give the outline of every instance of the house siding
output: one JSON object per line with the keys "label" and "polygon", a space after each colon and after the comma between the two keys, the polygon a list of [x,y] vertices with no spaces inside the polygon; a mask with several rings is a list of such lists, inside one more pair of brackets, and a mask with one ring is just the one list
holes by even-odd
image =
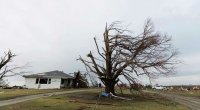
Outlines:
{"label": "house siding", "polygon": [[36,78],[26,78],[25,80],[26,88],[33,89],[59,89],[61,84],[61,78],[51,78],[51,84],[36,84]]}

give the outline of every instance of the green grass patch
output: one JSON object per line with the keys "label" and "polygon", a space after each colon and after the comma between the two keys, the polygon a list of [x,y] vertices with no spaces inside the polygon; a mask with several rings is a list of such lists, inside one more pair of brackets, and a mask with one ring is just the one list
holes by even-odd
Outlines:
{"label": "green grass patch", "polygon": [[131,101],[127,101],[123,100],[106,98],[98,98],[99,94],[98,96],[100,90],[93,90],[95,91],[84,92],[65,94],[66,95],[53,96],[46,98],[42,98],[34,100],[16,104],[8,106],[2,107],[1,106],[0,110],[94,110],[95,107],[95,110],[187,110],[187,108],[174,102],[172,102],[159,96],[155,94],[146,93],[142,95],[141,94],[137,94],[131,95],[133,94],[128,94],[120,95],[124,97],[130,98],[132,99]]}

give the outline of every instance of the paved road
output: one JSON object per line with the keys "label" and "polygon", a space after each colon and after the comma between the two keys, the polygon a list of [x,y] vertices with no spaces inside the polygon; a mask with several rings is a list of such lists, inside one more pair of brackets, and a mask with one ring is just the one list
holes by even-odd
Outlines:
{"label": "paved road", "polygon": [[[166,98],[181,104],[184,105],[192,110],[200,110],[200,99],[195,97],[189,97],[177,95],[172,94],[168,94],[162,93],[154,92],[152,93],[156,93]],[[149,92],[151,91],[147,91],[145,92]]]}
{"label": "paved road", "polygon": [[33,95],[25,96],[12,99],[0,101],[0,107],[3,106],[14,104],[26,101],[35,99],[44,97],[48,97],[54,95],[59,95],[63,94],[72,93],[86,91],[91,91],[88,89],[86,90],[75,90],[65,91],[59,92],[47,93],[43,94]]}

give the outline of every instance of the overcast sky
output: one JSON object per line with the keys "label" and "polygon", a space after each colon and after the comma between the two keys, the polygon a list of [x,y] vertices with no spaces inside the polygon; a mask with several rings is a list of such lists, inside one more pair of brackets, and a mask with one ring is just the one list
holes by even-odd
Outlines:
{"label": "overcast sky", "polygon": [[[80,70],[84,70],[84,66],[79,62],[75,60],[80,56],[78,55],[84,56],[91,50],[95,52],[93,37],[97,37],[98,41],[102,43],[102,35],[106,22],[109,24],[114,21],[122,21],[125,26],[134,33],[138,33],[141,32],[145,19],[150,18],[153,20],[156,30],[172,36],[174,47],[178,49],[180,53],[179,57],[184,63],[177,68],[177,74],[166,78],[160,78],[154,81],[154,83],[159,83],[164,85],[175,84],[200,84],[200,6],[200,0],[1,0],[0,3],[0,55],[2,56],[4,51],[11,50],[18,55],[13,61],[18,65],[22,65],[30,61],[32,67],[28,69],[33,73],[37,73],[55,70],[60,70],[69,73]],[[24,79],[19,77],[9,78],[9,80],[11,85],[20,84],[24,84]]]}

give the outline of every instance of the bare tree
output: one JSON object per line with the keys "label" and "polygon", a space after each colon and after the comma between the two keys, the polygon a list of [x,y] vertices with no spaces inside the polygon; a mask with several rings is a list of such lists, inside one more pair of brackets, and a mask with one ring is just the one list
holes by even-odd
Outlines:
{"label": "bare tree", "polygon": [[88,86],[88,82],[86,78],[86,77],[83,76],[79,70],[78,72],[74,72],[74,79],[75,77],[74,81],[73,86],[75,88],[87,88]]}
{"label": "bare tree", "polygon": [[1,79],[7,74],[5,73],[12,72],[15,68],[10,69],[8,65],[8,62],[9,64],[16,55],[14,54],[9,50],[6,54],[6,51],[5,54],[2,58],[1,56],[0,67],[0,79]]}
{"label": "bare tree", "polygon": [[4,81],[6,80],[0,79],[0,88],[3,87],[1,88],[8,87],[8,82]]}
{"label": "bare tree", "polygon": [[100,48],[95,37],[94,39],[99,57],[95,57],[91,51],[87,56],[90,59],[86,60],[81,57],[78,59],[87,66],[90,70],[92,72],[99,76],[100,80],[104,83],[105,87],[105,92],[111,93],[115,94],[115,86],[119,80],[119,76],[124,76],[128,81],[131,84],[129,85],[137,83],[136,76],[145,75],[149,77],[154,77],[160,75],[167,75],[174,72],[174,68],[177,61],[175,56],[177,55],[177,51],[173,49],[171,43],[171,39],[168,35],[164,35],[154,31],[152,22],[149,18],[144,25],[144,29],[142,33],[136,36],[131,35],[132,33],[126,29],[122,29],[118,22],[115,22],[108,26],[106,24],[105,30],[103,34],[104,42],[104,47]]}
{"label": "bare tree", "polygon": [[13,61],[12,60],[16,55],[9,50],[8,52],[5,52],[3,57],[1,57],[0,62],[0,80],[3,80],[4,77],[12,76],[17,75],[19,75],[27,72],[24,71],[20,71],[18,70],[25,69],[28,65],[23,66],[19,66],[11,65],[9,64]]}

